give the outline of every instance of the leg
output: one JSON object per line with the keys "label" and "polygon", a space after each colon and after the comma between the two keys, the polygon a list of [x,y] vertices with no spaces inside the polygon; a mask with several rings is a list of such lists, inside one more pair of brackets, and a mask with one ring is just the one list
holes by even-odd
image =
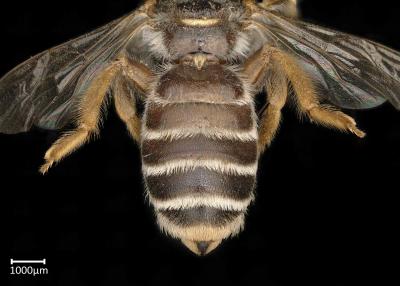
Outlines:
{"label": "leg", "polygon": [[258,5],[261,7],[267,10],[274,10],[278,11],[284,15],[290,17],[297,17],[298,15],[297,0],[264,0]]}
{"label": "leg", "polygon": [[264,9],[269,10],[273,10],[278,11],[282,14],[288,17],[297,17],[298,13],[297,4],[297,0],[264,0],[260,1],[252,0],[245,0],[243,1],[245,5],[245,6],[250,14],[252,14]]}
{"label": "leg", "polygon": [[307,115],[312,121],[328,127],[335,128],[342,131],[347,131],[353,133],[361,138],[365,137],[365,133],[357,128],[355,120],[349,116],[331,106],[325,106],[320,104],[315,86],[310,78],[300,67],[295,58],[277,49],[266,46],[250,58],[244,67],[244,72],[251,83],[257,87],[263,82],[263,75],[267,72],[270,67],[275,66],[280,68],[292,84],[295,94],[296,102],[300,112]]}
{"label": "leg", "polygon": [[281,117],[281,110],[286,103],[288,92],[288,80],[283,70],[271,60],[271,53],[261,50],[251,57],[250,57],[244,66],[244,74],[249,81],[255,88],[257,90],[261,90],[264,86],[268,95],[267,102],[268,105],[259,123],[259,140],[258,144],[259,148],[259,152],[263,152],[266,147],[272,142],[280,123]]}
{"label": "leg", "polygon": [[281,51],[274,49],[271,55],[272,60],[276,62],[284,71],[291,83],[294,89],[296,102],[300,112],[306,114],[310,119],[312,121],[328,127],[335,128],[342,131],[350,132],[361,138],[365,137],[365,133],[357,128],[355,120],[349,116],[331,106],[323,105],[320,104],[315,86],[312,81],[302,69],[293,57]]}
{"label": "leg", "polygon": [[[45,164],[40,168],[40,172],[45,174],[53,164],[59,161],[73,152],[84,144],[94,135],[98,133],[98,127],[101,117],[101,109],[110,86],[114,80],[118,72],[121,72],[129,78],[138,90],[143,92],[147,90],[150,78],[150,71],[142,64],[131,62],[126,58],[122,56],[112,64],[101,72],[101,73],[93,82],[83,97],[79,105],[79,116],[77,122],[77,128],[74,130],[65,134],[54,143],[50,149],[46,152],[45,159]],[[140,134],[140,130],[132,124],[132,130],[133,134]]]}
{"label": "leg", "polygon": [[259,152],[263,152],[266,147],[270,145],[279,127],[281,119],[281,111],[286,103],[288,92],[288,83],[287,79],[283,73],[277,70],[277,71],[270,75],[270,77],[267,81],[266,85],[266,89],[268,97],[268,105],[260,121],[259,134],[259,140],[258,144],[259,148]]}
{"label": "leg", "polygon": [[57,140],[45,154],[45,164],[39,169],[42,174],[46,174],[51,166],[73,152],[88,141],[92,135],[98,133],[98,124],[100,120],[101,112],[101,108],[107,92],[116,72],[119,68],[120,64],[117,60],[116,62],[107,68],[96,78],[88,89],[86,93],[82,98],[79,108],[80,108],[79,115],[77,122],[77,128],[65,134]]}
{"label": "leg", "polygon": [[122,71],[122,76],[126,77],[127,80],[130,80],[136,90],[143,94],[147,92],[151,83],[153,81],[154,75],[152,71],[148,67],[143,64],[139,62],[133,61],[125,57],[120,59],[121,63]]}
{"label": "leg", "polygon": [[137,113],[135,96],[129,86],[128,79],[134,86],[135,90],[144,93],[149,89],[150,82],[152,81],[153,75],[151,71],[145,66],[139,63],[128,61],[130,60],[125,60],[122,72],[116,79],[113,86],[113,90],[114,102],[117,113],[122,121],[126,124],[128,130],[137,143],[140,143],[141,125],[141,120]]}
{"label": "leg", "polygon": [[125,123],[129,132],[133,138],[138,143],[140,143],[141,125],[141,120],[137,114],[136,105],[136,100],[131,92],[128,87],[122,76],[117,78],[115,82],[114,81],[113,92],[114,102],[117,113],[122,121]]}

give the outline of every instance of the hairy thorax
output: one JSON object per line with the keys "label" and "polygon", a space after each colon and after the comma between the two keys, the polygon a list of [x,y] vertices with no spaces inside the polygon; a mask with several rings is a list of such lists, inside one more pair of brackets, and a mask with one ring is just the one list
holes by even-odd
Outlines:
{"label": "hairy thorax", "polygon": [[233,37],[229,31],[225,31],[218,27],[209,27],[203,28],[179,26],[174,29],[173,33],[167,33],[167,46],[170,52],[172,60],[180,58],[187,54],[200,52],[222,58],[228,54],[232,44],[231,38]]}

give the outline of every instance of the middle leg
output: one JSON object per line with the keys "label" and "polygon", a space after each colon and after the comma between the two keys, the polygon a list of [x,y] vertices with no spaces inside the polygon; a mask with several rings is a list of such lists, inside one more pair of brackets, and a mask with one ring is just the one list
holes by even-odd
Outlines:
{"label": "middle leg", "polygon": [[[149,87],[154,75],[146,66],[138,62],[132,61],[124,57],[123,68],[116,78],[113,85],[114,102],[117,113],[120,118],[126,125],[129,132],[135,141],[140,144],[141,128],[141,120],[137,112],[136,99],[135,95],[138,93],[144,94],[148,92]],[[130,87],[133,86],[133,89]]]}
{"label": "middle leg", "polygon": [[259,140],[258,144],[259,152],[264,152],[265,148],[270,145],[279,127],[281,119],[281,110],[285,105],[287,100],[288,90],[288,82],[286,76],[282,72],[277,70],[277,71],[271,74],[268,79],[265,87],[267,94],[267,107],[259,123]]}
{"label": "middle leg", "polygon": [[123,122],[125,123],[128,130],[132,137],[138,144],[140,143],[141,125],[141,120],[137,113],[136,103],[136,99],[133,91],[129,88],[128,84],[123,76],[118,76],[113,85],[114,104],[118,115]]}
{"label": "middle leg", "polygon": [[259,131],[258,149],[260,153],[264,152],[265,148],[270,145],[279,127],[281,119],[281,111],[286,103],[288,94],[288,80],[284,72],[272,59],[270,53],[265,53],[262,49],[249,58],[244,67],[244,74],[250,83],[254,86],[256,90],[260,90],[264,87],[267,93],[267,107],[259,121]]}

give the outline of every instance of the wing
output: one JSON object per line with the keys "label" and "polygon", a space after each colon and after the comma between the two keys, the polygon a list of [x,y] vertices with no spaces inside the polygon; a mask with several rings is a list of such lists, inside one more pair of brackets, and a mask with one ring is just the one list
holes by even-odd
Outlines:
{"label": "wing", "polygon": [[52,48],[33,57],[15,68],[0,79],[0,133],[12,134],[26,131],[35,126],[46,129],[59,129],[70,123],[76,114],[79,99],[96,75],[104,69],[110,61],[114,60],[117,55],[124,48],[135,32],[148,18],[144,13],[134,12],[126,16],[112,22],[88,34],[56,47]]}
{"label": "wing", "polygon": [[266,11],[252,16],[256,26],[262,25],[263,34],[276,46],[296,56],[305,70],[317,84],[322,98],[339,107],[350,109],[366,109],[378,106],[388,100],[398,109],[400,109],[400,53],[377,43],[339,32],[300,21],[283,17],[275,13]]}

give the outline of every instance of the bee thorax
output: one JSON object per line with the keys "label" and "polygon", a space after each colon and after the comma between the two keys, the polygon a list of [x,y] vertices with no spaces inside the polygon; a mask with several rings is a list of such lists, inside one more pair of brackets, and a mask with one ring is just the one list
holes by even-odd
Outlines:
{"label": "bee thorax", "polygon": [[[231,47],[227,33],[218,26],[204,27],[199,27],[191,25],[187,26],[176,26],[173,31],[167,31],[165,39],[172,60],[179,59],[189,54],[202,52],[207,54],[211,54],[221,58],[225,57],[229,54]],[[201,20],[192,20],[198,22]]]}

